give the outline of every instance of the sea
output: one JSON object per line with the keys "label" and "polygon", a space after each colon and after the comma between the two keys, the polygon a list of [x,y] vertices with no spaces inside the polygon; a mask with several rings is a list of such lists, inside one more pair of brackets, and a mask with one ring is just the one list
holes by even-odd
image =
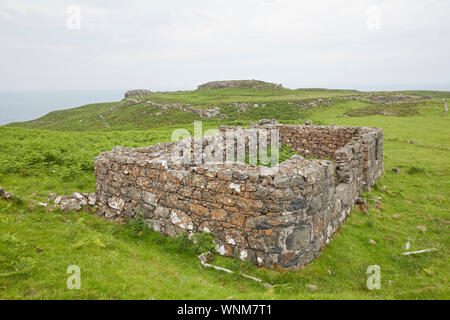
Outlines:
{"label": "sea", "polygon": [[45,115],[51,111],[68,109],[94,103],[118,101],[123,100],[123,95],[126,90],[60,90],[56,91],[0,91],[0,126],[13,122],[19,122],[33,120]]}

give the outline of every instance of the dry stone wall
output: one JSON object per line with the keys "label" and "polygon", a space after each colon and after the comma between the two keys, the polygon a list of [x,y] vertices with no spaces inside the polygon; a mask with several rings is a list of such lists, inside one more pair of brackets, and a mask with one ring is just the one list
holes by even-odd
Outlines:
{"label": "dry stone wall", "polygon": [[197,163],[187,164],[173,159],[174,151],[182,146],[201,147],[205,150],[218,150],[218,156],[226,147],[215,149],[227,134],[236,138],[245,137],[245,149],[254,129],[222,128],[219,134],[198,140],[187,139],[177,143],[158,144],[150,147],[133,149],[117,147],[110,152],[102,153],[95,159],[97,199],[100,205],[100,213],[109,219],[120,222],[130,219],[141,213],[145,215],[150,226],[155,230],[169,236],[173,236],[186,232],[210,232],[215,238],[217,252],[222,255],[249,260],[260,266],[280,266],[286,268],[298,267],[312,261],[329,242],[341,223],[345,220],[361,191],[369,189],[383,171],[382,158],[383,135],[381,129],[360,127],[318,126],[289,126],[269,123],[257,129],[276,130],[281,142],[296,150],[299,154],[273,168],[235,163],[202,163],[197,157]]}

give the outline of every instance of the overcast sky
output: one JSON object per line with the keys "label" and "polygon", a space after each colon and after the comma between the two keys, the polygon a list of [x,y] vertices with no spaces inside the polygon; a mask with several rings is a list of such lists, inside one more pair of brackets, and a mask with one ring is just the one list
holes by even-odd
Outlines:
{"label": "overcast sky", "polygon": [[[0,90],[37,89],[120,89],[147,88],[153,90],[194,89],[197,84],[213,80],[236,79],[257,79],[280,83],[289,88],[311,87],[352,88],[365,90],[426,89],[450,90],[450,0],[397,0],[383,1],[347,0],[343,1],[329,0],[302,1],[294,0],[167,0],[163,1],[113,0],[66,1],[56,0],[0,0]],[[78,21],[77,8],[81,11]]]}

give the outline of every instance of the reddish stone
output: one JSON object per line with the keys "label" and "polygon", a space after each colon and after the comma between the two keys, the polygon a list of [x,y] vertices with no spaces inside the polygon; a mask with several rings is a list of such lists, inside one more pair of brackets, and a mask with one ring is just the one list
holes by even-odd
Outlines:
{"label": "reddish stone", "polygon": [[227,217],[227,212],[223,209],[212,209],[211,212],[211,218],[214,220],[225,221]]}
{"label": "reddish stone", "polygon": [[245,221],[245,215],[238,213],[233,213],[231,217],[231,223],[237,227],[240,228],[244,225]]}

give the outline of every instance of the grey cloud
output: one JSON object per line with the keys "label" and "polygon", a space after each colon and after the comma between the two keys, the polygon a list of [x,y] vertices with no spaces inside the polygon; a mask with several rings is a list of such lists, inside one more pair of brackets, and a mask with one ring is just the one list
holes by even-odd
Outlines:
{"label": "grey cloud", "polygon": [[[0,89],[30,88],[35,89],[84,89],[88,88],[107,89],[145,87],[153,90],[194,88],[198,82],[219,79],[256,78],[284,83],[287,87],[329,87],[371,89],[433,88],[442,89],[450,86],[450,64],[446,54],[450,49],[450,42],[445,40],[450,32],[450,21],[446,16],[450,8],[449,1],[400,0],[396,1],[319,1],[271,0],[226,1],[222,0],[178,1],[67,1],[43,0],[38,2],[21,0],[4,0],[0,5],[0,69]],[[66,7],[72,4],[79,4],[81,8],[81,30],[67,30],[65,23],[67,18]],[[381,11],[381,29],[372,31],[367,28],[367,8],[371,5],[378,5]]]}

